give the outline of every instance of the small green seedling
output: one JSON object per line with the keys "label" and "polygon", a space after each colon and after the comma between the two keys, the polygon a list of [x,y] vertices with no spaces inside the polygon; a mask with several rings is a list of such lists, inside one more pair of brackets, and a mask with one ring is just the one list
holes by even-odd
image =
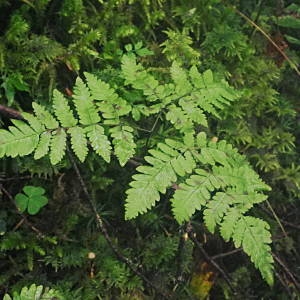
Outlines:
{"label": "small green seedling", "polygon": [[15,198],[16,203],[18,208],[21,212],[25,212],[27,209],[27,211],[30,215],[34,215],[38,213],[42,207],[46,205],[48,203],[48,199],[47,198],[44,194],[45,194],[45,190],[41,187],[29,186],[25,186],[23,189],[23,193],[18,193]]}

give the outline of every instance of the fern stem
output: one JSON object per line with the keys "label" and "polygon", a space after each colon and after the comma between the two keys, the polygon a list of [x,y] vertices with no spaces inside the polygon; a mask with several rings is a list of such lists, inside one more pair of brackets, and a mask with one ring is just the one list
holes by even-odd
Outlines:
{"label": "fern stem", "polygon": [[293,296],[289,286],[287,285],[282,277],[279,273],[275,271],[274,273],[276,277],[285,289],[288,295],[289,295],[289,299],[293,299]]}
{"label": "fern stem", "polygon": [[201,253],[206,261],[208,261],[222,276],[228,285],[233,294],[236,294],[236,292],[234,288],[231,283],[231,280],[228,274],[216,263],[212,257],[210,257],[204,249],[201,243],[197,240],[195,231],[194,230],[191,224],[189,223],[187,226],[187,231],[188,235],[191,240]]}
{"label": "fern stem", "polygon": [[279,218],[272,207],[269,201],[267,199],[266,202],[268,206],[268,207],[272,214],[278,224],[282,231],[285,236],[285,237],[289,237],[288,236]]}
{"label": "fern stem", "polygon": [[244,19],[262,34],[276,49],[284,58],[290,65],[290,66],[300,77],[300,72],[296,65],[286,54],[273,40],[263,29],[254,22],[251,19],[236,8],[232,6],[231,6],[237,14],[241,16]]}
{"label": "fern stem", "polygon": [[223,253],[218,254],[211,257],[211,258],[215,260],[216,259],[222,258],[228,256],[229,256],[242,251],[244,249],[240,248],[236,248],[238,249],[234,249],[234,250]]}
{"label": "fern stem", "polygon": [[22,120],[24,119],[19,111],[13,109],[9,107],[3,106],[5,105],[0,105],[0,114],[2,114],[6,115],[11,118],[16,119]]}
{"label": "fern stem", "polygon": [[72,164],[77,176],[82,189],[86,197],[89,202],[95,217],[98,229],[100,230],[109,246],[112,250],[117,258],[122,262],[125,263],[132,272],[139,277],[165,299],[170,299],[170,296],[162,291],[143,274],[138,270],[136,268],[131,260],[123,255],[119,250],[113,243],[110,237],[102,218],[98,212],[95,204],[90,195],[87,187],[82,177],[79,169],[71,152],[67,147],[67,151]]}
{"label": "fern stem", "polygon": [[288,268],[282,261],[275,253],[272,253],[272,255],[274,259],[283,269],[290,278],[294,284],[298,291],[300,291],[300,283],[296,280],[294,275],[292,273]]}
{"label": "fern stem", "polygon": [[[256,16],[253,22],[256,24],[257,24],[259,19],[262,12],[263,4],[264,0],[259,0],[259,2],[257,6],[259,8],[255,8],[255,10],[257,10]],[[250,34],[250,36],[251,38],[254,34],[256,29],[254,26]]]}
{"label": "fern stem", "polygon": [[180,233],[180,239],[178,245],[176,259],[177,257],[177,263],[176,280],[176,284],[173,290],[175,290],[176,286],[180,283],[182,283],[183,279],[182,275],[183,273],[182,266],[183,258],[183,254],[185,249],[186,237],[185,239],[186,231],[187,230],[181,230]]}

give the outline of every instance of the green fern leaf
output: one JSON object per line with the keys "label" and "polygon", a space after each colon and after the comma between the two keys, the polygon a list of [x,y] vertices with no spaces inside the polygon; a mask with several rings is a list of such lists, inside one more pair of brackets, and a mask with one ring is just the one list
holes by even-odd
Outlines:
{"label": "green fern leaf", "polygon": [[11,141],[10,135],[11,137],[11,133],[9,131],[2,129],[0,129],[0,158],[4,157],[5,156],[7,151],[6,152],[6,147],[7,141],[8,143],[10,139]]}
{"label": "green fern leaf", "polygon": [[196,89],[192,93],[193,98],[197,99],[197,103],[199,107],[205,111],[210,113],[220,118],[218,111],[223,109],[227,105],[231,102],[237,99],[238,93],[228,86],[228,85],[225,81],[221,81],[215,82],[214,80],[212,70],[207,70],[201,75],[195,67],[191,67],[189,74],[193,84]]}
{"label": "green fern leaf", "polygon": [[223,219],[223,220],[220,227],[220,231],[221,235],[225,241],[229,241],[233,234],[238,220],[241,218],[241,213],[237,207],[231,207],[227,212]]}
{"label": "green fern leaf", "polygon": [[200,169],[196,169],[195,171],[198,175],[193,175],[186,180],[185,183],[179,185],[179,188],[175,192],[173,197],[171,201],[172,203],[172,209],[176,220],[180,223],[187,220],[194,214],[195,210],[199,210],[202,206],[206,205],[207,201],[211,198],[211,192],[216,189],[220,188],[224,183],[212,174],[204,170]]}
{"label": "green fern leaf", "polygon": [[34,159],[39,159],[44,156],[48,154],[49,150],[50,142],[52,135],[51,137],[51,133],[47,132],[45,132],[40,135],[40,139],[38,144],[35,150]]}
{"label": "green fern leaf", "polygon": [[203,213],[204,215],[204,219],[207,229],[214,234],[215,228],[221,221],[228,210],[230,206],[231,202],[229,195],[223,192],[218,192],[213,198],[212,200],[207,203],[206,208]]}
{"label": "green fern leaf", "polygon": [[206,147],[207,143],[207,136],[205,132],[201,132],[197,134],[196,138],[196,142],[197,146],[201,149],[204,147]]}
{"label": "green fern leaf", "polygon": [[22,114],[23,118],[27,121],[32,129],[38,133],[44,132],[45,128],[43,124],[38,118],[31,114],[24,112]]}
{"label": "green fern leaf", "polygon": [[192,86],[188,78],[187,74],[185,70],[181,68],[177,62],[173,62],[171,68],[170,67],[171,75],[172,79],[175,84],[176,88],[176,94],[183,96],[191,92],[192,90]]}
{"label": "green fern leaf", "polygon": [[213,173],[221,180],[229,186],[234,186],[237,190],[237,192],[244,193],[251,193],[257,191],[261,191],[270,190],[269,186],[262,182],[258,176],[248,164],[242,166],[236,165],[234,167],[230,166],[213,166]]}
{"label": "green fern leaf", "polygon": [[190,174],[196,166],[196,164],[190,152],[186,152],[182,155],[180,155],[171,160],[171,164],[176,174],[177,174],[180,176],[185,176],[186,174]]}
{"label": "green fern leaf", "polygon": [[71,142],[72,148],[74,152],[80,161],[83,162],[85,159],[88,153],[88,150],[86,137],[84,129],[83,129],[80,127],[73,127],[69,129],[68,132],[71,136]]}
{"label": "green fern leaf", "polygon": [[47,129],[54,129],[58,128],[59,125],[56,119],[44,108],[38,104],[34,102],[33,101],[32,105],[36,116],[41,123],[44,124]]}
{"label": "green fern leaf", "polygon": [[147,72],[141,64],[137,64],[135,54],[129,54],[122,57],[122,65],[121,67],[122,71],[122,75],[125,80],[125,85],[132,85],[134,89],[142,90],[144,95],[147,96],[148,101],[155,101],[158,99],[158,95],[156,93],[156,89],[159,85],[159,82],[152,75]]}
{"label": "green fern leaf", "polygon": [[62,159],[65,153],[66,145],[66,134],[64,130],[60,128],[59,128],[52,137],[50,145],[50,160],[52,165],[54,165],[60,162]]}
{"label": "green fern leaf", "polygon": [[39,139],[38,133],[34,131],[31,127],[24,122],[19,120],[11,120],[15,126],[9,126],[9,131],[3,130],[0,131],[0,138],[1,142],[0,147],[0,157],[3,157],[4,155],[13,157],[20,156],[24,156],[29,154],[33,152],[38,143]]}
{"label": "green fern leaf", "polygon": [[80,119],[80,123],[83,125],[89,125],[96,124],[100,122],[100,117],[98,113],[92,100],[94,100],[92,98],[89,90],[82,80],[78,76],[74,88],[73,101],[76,107],[76,110],[78,114]]}
{"label": "green fern leaf", "polygon": [[109,124],[115,125],[119,123],[118,117],[126,115],[131,111],[131,108],[124,99],[120,98],[113,88],[111,87],[105,82],[97,78],[93,75],[89,73],[84,73],[87,80],[87,84],[91,92],[93,99],[95,99],[96,103],[105,119],[116,119],[118,123],[112,123],[111,124],[112,120],[104,123]]}
{"label": "green fern leaf", "polygon": [[124,166],[129,159],[134,155],[135,151],[136,145],[134,141],[132,131],[133,133],[133,128],[132,128],[128,126],[117,126],[110,129],[111,136],[113,137],[114,152],[117,157],[119,161],[121,166]]}
{"label": "green fern leaf", "polygon": [[201,161],[203,164],[207,164],[214,165],[217,163],[224,165],[226,165],[228,164],[230,159],[227,154],[227,153],[221,150],[208,147],[210,148],[205,148],[201,149]]}
{"label": "green fern leaf", "polygon": [[178,129],[183,132],[192,131],[193,129],[193,124],[192,120],[188,114],[184,112],[184,110],[179,107],[178,107],[175,105],[170,105],[168,108],[168,112],[166,115],[166,119],[170,121],[174,126],[177,130]]}
{"label": "green fern leaf", "polygon": [[[154,205],[160,198],[159,192],[164,193],[166,192],[166,188],[170,186],[174,182],[176,182],[177,177],[171,165],[171,161],[172,157],[170,157],[157,151],[152,150],[151,154],[156,157],[145,156],[145,160],[154,166],[141,166],[136,169],[143,174],[137,174],[133,176],[134,181],[130,183],[131,188],[126,192],[127,196],[125,208],[126,208],[126,219],[130,219],[136,217],[140,213],[144,213]],[[160,160],[162,156],[164,159]],[[167,156],[169,160],[166,160]]]}
{"label": "green fern leaf", "polygon": [[[177,181],[177,174],[185,175],[186,173],[190,173],[195,166],[195,162],[191,155],[187,153],[182,154],[178,152],[178,148],[185,152],[185,148],[183,144],[169,139],[167,139],[165,144],[160,142],[158,145],[159,150],[152,149],[148,151],[152,156],[146,156],[145,159],[151,166],[140,166],[136,169],[140,173],[133,176],[134,181],[130,183],[131,188],[127,190],[126,209],[126,219],[130,219],[136,217],[139,213],[143,213],[152,207],[160,198],[160,193],[165,193],[167,188]],[[185,160],[185,165],[182,161]]]}
{"label": "green fern leaf", "polygon": [[130,183],[131,188],[126,192],[127,196],[125,208],[126,210],[125,218],[128,220],[134,218],[139,214],[145,213],[149,209],[160,199],[160,195],[156,188],[154,183],[152,183],[151,179],[147,178],[143,178],[137,175],[132,178],[139,181],[134,181]]}
{"label": "green fern leaf", "polygon": [[5,294],[3,299],[6,300],[40,300],[55,299],[59,299],[59,300],[63,299],[59,292],[53,289],[45,288],[42,285],[38,286],[34,284],[32,284],[29,288],[25,287],[23,287],[20,293],[14,292],[13,294],[13,298],[12,298],[7,294]]}
{"label": "green fern leaf", "polygon": [[191,98],[193,97],[184,97],[179,100],[179,104],[182,108],[185,114],[196,124],[202,125],[206,127],[208,126],[206,117],[203,110],[198,107],[197,106],[197,101],[193,101],[195,100]]}
{"label": "green fern leaf", "polygon": [[273,259],[270,246],[271,240],[271,235],[269,231],[270,228],[268,224],[260,219],[248,216],[242,216],[236,224],[234,232],[232,237],[235,245],[237,248],[242,246],[244,251],[250,256],[251,260],[254,264],[260,271],[263,277],[269,285],[273,285]]}
{"label": "green fern leaf", "polygon": [[88,137],[91,143],[91,145],[95,152],[99,155],[108,163],[110,162],[111,150],[111,145],[107,137],[104,133],[104,128],[98,125],[94,125],[86,128],[87,137]]}
{"label": "green fern leaf", "polygon": [[214,195],[212,200],[208,202],[204,211],[204,217],[205,223],[209,231],[214,232],[216,226],[221,224],[223,217],[226,215],[230,208],[233,205],[239,209],[240,213],[244,213],[248,211],[252,208],[254,204],[259,203],[266,200],[267,196],[263,194],[256,193],[244,194],[240,194],[235,191],[235,189],[229,190],[225,192],[218,192]]}
{"label": "green fern leaf", "polygon": [[87,84],[92,95],[93,99],[100,101],[107,101],[108,99],[112,102],[114,102],[118,97],[118,96],[112,88],[105,82],[99,79],[94,75],[90,73],[86,72],[84,72],[85,77],[87,81]]}
{"label": "green fern leaf", "polygon": [[66,98],[60,92],[56,90],[54,90],[53,95],[53,106],[54,112],[62,127],[71,127],[76,126],[77,122],[72,113],[68,104],[68,102]]}

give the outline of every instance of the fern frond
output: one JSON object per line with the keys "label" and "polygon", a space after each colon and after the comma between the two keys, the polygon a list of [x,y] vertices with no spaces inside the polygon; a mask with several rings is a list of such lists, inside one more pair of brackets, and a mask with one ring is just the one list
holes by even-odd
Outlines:
{"label": "fern frond", "polygon": [[5,294],[3,300],[7,300],[30,299],[42,300],[51,299],[63,299],[63,297],[57,290],[46,288],[48,287],[43,287],[42,285],[38,286],[36,284],[32,284],[28,289],[28,287],[24,287],[22,288],[20,293],[14,292],[13,294],[13,298],[11,298],[9,294]]}
{"label": "fern frond", "polygon": [[53,105],[54,113],[62,126],[65,127],[72,127],[77,125],[77,121],[74,117],[67,100],[64,96],[63,94],[56,90],[54,90],[53,93]]}
{"label": "fern frond", "polygon": [[[120,117],[127,114],[131,111],[131,106],[123,99],[118,96],[114,89],[91,74],[86,73],[88,83],[86,84],[78,77],[75,84],[73,97],[71,99],[75,107],[69,105],[68,100],[59,92],[56,89],[53,94],[53,107],[54,115],[37,103],[33,103],[35,116],[25,113],[23,115],[28,124],[23,121],[13,121],[15,126],[10,126],[8,131],[4,130],[0,131],[1,144],[0,145],[0,155],[12,156],[12,157],[28,155],[35,150],[34,158],[38,159],[50,153],[50,162],[55,165],[62,159],[65,153],[67,137],[70,135],[71,147],[75,154],[82,163],[85,159],[88,152],[88,138],[91,145],[95,152],[108,162],[110,161],[111,149],[111,145],[103,127],[98,124],[101,120],[99,112],[103,115],[105,126],[115,126],[107,130],[112,138],[115,154],[119,160],[121,165],[124,165],[135,152],[136,145],[133,138],[133,130],[130,126],[120,125]],[[74,117],[79,116],[79,121]]]}
{"label": "fern frond", "polygon": [[113,88],[112,88],[105,82],[99,79],[94,75],[90,73],[84,71],[84,75],[87,81],[87,84],[91,92],[93,98],[97,100],[98,101],[107,101],[109,98],[112,102],[118,98],[118,96],[115,92]]}
{"label": "fern frond", "polygon": [[203,213],[206,226],[210,232],[214,233],[216,226],[221,224],[224,216],[229,212],[231,206],[237,206],[241,213],[244,213],[252,208],[254,204],[262,202],[266,200],[267,196],[259,193],[241,194],[237,193],[234,189],[231,190],[229,189],[224,192],[217,192],[209,202],[207,203],[206,208]]}
{"label": "fern frond", "polygon": [[141,64],[136,63],[136,58],[134,54],[129,54],[122,57],[122,75],[125,80],[125,85],[132,85],[133,88],[140,90],[142,90],[144,95],[147,96],[147,101],[155,101],[158,99],[157,95],[156,90],[159,86],[159,82],[155,78],[155,77],[148,73]]}
{"label": "fern frond", "polygon": [[251,260],[254,264],[260,271],[263,277],[269,285],[273,285],[273,258],[271,253],[271,249],[269,245],[271,242],[270,226],[267,223],[260,219],[248,216],[242,216],[236,224],[234,232],[232,238],[236,247],[242,246],[243,250],[250,256]]}
{"label": "fern frond", "polygon": [[111,150],[111,146],[110,142],[107,137],[104,133],[104,129],[102,126],[98,125],[94,125],[86,128],[87,136],[88,137],[92,147],[96,153],[102,157],[105,161],[109,163],[110,162]]}
{"label": "fern frond", "polygon": [[50,144],[50,155],[49,153],[51,164],[55,165],[61,161],[65,153],[66,145],[66,132],[61,128],[60,128],[56,130],[55,135],[53,135]]}
{"label": "fern frond", "polygon": [[38,133],[33,130],[30,126],[23,122],[19,120],[11,120],[15,126],[9,126],[9,130],[1,130],[0,133],[1,137],[0,152],[0,157],[3,157],[4,155],[12,157],[20,156],[24,156],[30,154],[34,150],[38,143],[39,137]]}
{"label": "fern frond", "polygon": [[205,115],[202,110],[198,109],[191,102],[189,106],[188,103],[184,100],[180,101],[182,108],[178,107],[175,105],[169,105],[168,107],[168,111],[166,115],[166,119],[170,121],[174,126],[177,129],[186,134],[189,133],[194,133],[194,128],[196,124],[202,125],[206,127],[207,127],[207,120]]}
{"label": "fern frond", "polygon": [[105,82],[97,78],[95,75],[85,72],[85,75],[89,89],[94,100],[96,104],[101,112],[104,119],[106,119],[103,124],[112,125],[116,125],[120,123],[119,117],[126,115],[131,111],[131,106],[123,99],[116,93],[116,91]]}
{"label": "fern frond", "polygon": [[241,218],[242,214],[241,213],[237,207],[230,207],[223,219],[220,227],[220,231],[221,235],[225,241],[229,241],[233,234],[237,221]]}
{"label": "fern frond", "polygon": [[137,168],[138,174],[133,176],[134,181],[130,183],[131,188],[127,192],[127,198],[125,207],[126,209],[126,219],[130,219],[135,217],[140,213],[144,213],[154,205],[160,198],[160,193],[165,193],[167,188],[177,181],[177,174],[183,175],[192,171],[195,165],[195,163],[191,155],[184,155],[178,151],[177,146],[184,146],[167,139],[166,144],[160,143],[158,145],[159,150],[149,150],[150,156],[146,156],[145,159],[151,166],[141,166]]}
{"label": "fern frond", "polygon": [[200,210],[202,206],[206,205],[207,201],[211,198],[211,192],[218,189],[224,185],[223,181],[218,178],[213,174],[201,169],[197,169],[193,171],[198,175],[193,175],[185,181],[185,183],[179,185],[179,188],[176,190],[172,199],[172,209],[175,217],[178,222],[181,223],[188,220],[193,215],[196,210]]}
{"label": "fern frond", "polygon": [[134,155],[135,151],[136,145],[133,138],[133,128],[129,126],[117,126],[112,128],[111,127],[110,132],[113,139],[114,151],[114,152],[117,157],[119,161],[121,166],[124,166],[129,159]]}
{"label": "fern frond", "polygon": [[176,89],[176,94],[181,95],[185,95],[189,93],[193,90],[193,88],[191,84],[186,71],[180,67],[178,63],[174,61],[170,69],[171,77],[175,85]]}
{"label": "fern frond", "polygon": [[83,162],[85,159],[88,153],[87,141],[86,136],[84,131],[85,130],[80,127],[73,127],[69,129],[68,132],[71,136],[71,142],[72,148],[74,152],[80,161]]}
{"label": "fern frond", "polygon": [[45,156],[49,152],[49,148],[51,139],[51,133],[47,132],[43,132],[40,136],[40,139],[38,144],[35,150],[34,157],[34,159],[39,159]]}
{"label": "fern frond", "polygon": [[59,123],[57,121],[52,115],[52,114],[45,109],[45,108],[38,104],[34,102],[33,101],[32,105],[35,114],[38,120],[48,129],[55,129],[59,127]]}
{"label": "fern frond", "polygon": [[24,112],[22,114],[23,118],[27,121],[32,129],[38,133],[40,133],[44,131],[45,129],[45,127],[41,121],[36,117],[31,114]]}
{"label": "fern frond", "polygon": [[[175,191],[171,200],[174,217],[180,223],[189,220],[196,210],[203,210],[205,224],[212,233],[218,225],[222,237],[227,241],[232,238],[237,248],[242,246],[268,283],[272,284],[272,258],[269,243],[271,242],[269,233],[265,223],[261,220],[244,216],[255,204],[266,200],[267,196],[260,192],[270,189],[250,167],[244,156],[240,155],[232,146],[223,141],[218,142],[208,141],[205,133],[199,133],[195,140],[188,140],[187,146],[167,140],[163,143],[158,144],[159,150],[149,150],[150,155],[144,158],[150,165],[137,167],[138,174],[134,175],[127,194],[126,205],[126,219],[133,218],[151,208],[160,198],[160,194],[166,194],[166,189],[178,181],[180,177],[183,182],[175,186]],[[255,237],[249,240],[251,234],[261,235],[261,240],[257,241]],[[243,219],[242,229],[245,235],[237,231]],[[262,254],[257,254],[255,247],[256,242]]]}
{"label": "fern frond", "polygon": [[214,81],[212,70],[208,70],[201,74],[199,73],[196,67],[192,67],[189,72],[190,79],[195,89],[192,93],[192,97],[196,100],[198,106],[205,111],[210,113],[219,118],[220,116],[217,110],[221,110],[231,102],[237,99],[237,92],[230,88],[226,81]]}
{"label": "fern frond", "polygon": [[258,191],[270,190],[270,188],[264,183],[262,181],[249,165],[246,164],[242,166],[235,165],[235,167],[229,166],[214,166],[213,169],[214,174],[229,186],[235,187],[237,191],[242,192],[249,193],[253,192]]}
{"label": "fern frond", "polygon": [[76,107],[76,110],[79,116],[80,122],[83,125],[87,125],[96,124],[100,122],[100,117],[94,104],[93,101],[90,91],[80,77],[77,77],[76,82],[74,88],[73,101]]}
{"label": "fern frond", "polygon": [[220,222],[223,218],[225,214],[228,210],[230,206],[231,202],[231,200],[227,194],[223,192],[218,192],[213,198],[212,200],[207,203],[206,208],[203,213],[204,217],[204,219],[207,229],[214,234],[215,228]]}

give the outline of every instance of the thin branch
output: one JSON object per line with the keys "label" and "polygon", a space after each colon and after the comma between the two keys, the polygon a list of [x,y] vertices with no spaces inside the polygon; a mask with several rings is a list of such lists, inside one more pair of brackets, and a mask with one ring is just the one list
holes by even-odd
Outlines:
{"label": "thin branch", "polygon": [[289,288],[286,283],[285,283],[283,278],[281,277],[279,273],[275,271],[275,275],[276,277],[285,289],[291,300],[292,298],[292,294]]}
{"label": "thin branch", "polygon": [[26,180],[31,179],[34,177],[31,175],[27,175],[25,176],[15,177],[5,178],[1,178],[0,176],[0,182],[7,182],[11,181]]}
{"label": "thin branch", "polygon": [[285,221],[281,219],[281,223],[285,224],[285,225],[295,229],[300,230],[300,225],[295,224]]}
{"label": "thin branch", "polygon": [[26,4],[27,4],[34,9],[37,9],[35,7],[30,1],[26,0],[20,0],[23,2]]}
{"label": "thin branch", "polygon": [[297,67],[297,66],[286,54],[273,40],[263,29],[254,22],[247,16],[240,11],[235,7],[231,5],[229,5],[233,10],[250,24],[262,34],[275,48],[285,59],[290,65],[293,70],[300,76],[300,72]]}
{"label": "thin branch", "polygon": [[203,256],[205,260],[209,262],[216,270],[218,270],[226,282],[233,293],[236,294],[235,288],[232,286],[230,276],[216,263],[212,257],[210,257],[204,249],[201,243],[197,240],[195,236],[196,236],[195,232],[193,229],[192,225],[189,223],[187,227],[187,232],[189,237],[193,242],[198,249],[199,249]]}
{"label": "thin branch", "polygon": [[131,165],[136,168],[137,167],[141,166],[142,164],[143,163],[136,161],[138,160],[133,159],[129,159],[127,163],[127,164]]}
{"label": "thin branch", "polygon": [[79,169],[72,155],[68,149],[67,149],[70,159],[77,176],[82,189],[86,197],[89,202],[93,212],[95,216],[97,226],[103,235],[106,241],[114,253],[117,258],[122,262],[126,264],[133,273],[139,277],[165,299],[170,299],[170,296],[163,292],[135,267],[133,262],[128,258],[124,256],[114,244],[111,239],[102,218],[98,212],[95,204],[92,199],[90,195],[87,187],[82,177]]}
{"label": "thin branch", "polygon": [[[257,6],[258,7],[256,16],[253,22],[256,24],[257,24],[262,11],[262,7],[263,7],[262,5],[264,1],[265,0],[260,0]],[[250,34],[250,37],[252,37],[255,31],[255,28],[253,28]]]}
{"label": "thin branch", "polygon": [[[279,221],[283,224],[292,228],[300,230],[300,225],[294,224],[290,222],[283,220],[282,219],[278,217]],[[274,215],[269,212],[265,207],[261,205],[262,206],[260,206],[265,213],[272,217],[274,217]]]}
{"label": "thin branch", "polygon": [[183,259],[183,255],[185,248],[186,241],[188,236],[185,230],[181,230],[180,233],[180,239],[178,245],[176,259],[177,269],[175,279],[176,280],[176,284],[173,290],[175,290],[175,287],[180,283],[182,283],[183,279],[182,275],[183,273],[182,269]]}
{"label": "thin branch", "polygon": [[13,109],[5,106],[4,105],[0,105],[0,114],[2,114],[14,119],[24,120],[22,119],[24,119],[19,111]]}
{"label": "thin branch", "polygon": [[275,253],[272,253],[272,255],[275,260],[283,269],[293,282],[298,291],[300,291],[300,285],[298,281],[297,281],[292,273],[289,269]]}
{"label": "thin branch", "polygon": [[285,230],[282,224],[282,223],[272,207],[269,201],[267,199],[266,201],[267,205],[273,216],[281,229],[286,238],[288,237],[288,235]]}
{"label": "thin branch", "polygon": [[236,248],[238,249],[235,249],[231,251],[223,253],[221,253],[211,257],[211,258],[215,260],[216,259],[222,258],[228,256],[229,256],[242,251],[242,249],[240,248]]}

